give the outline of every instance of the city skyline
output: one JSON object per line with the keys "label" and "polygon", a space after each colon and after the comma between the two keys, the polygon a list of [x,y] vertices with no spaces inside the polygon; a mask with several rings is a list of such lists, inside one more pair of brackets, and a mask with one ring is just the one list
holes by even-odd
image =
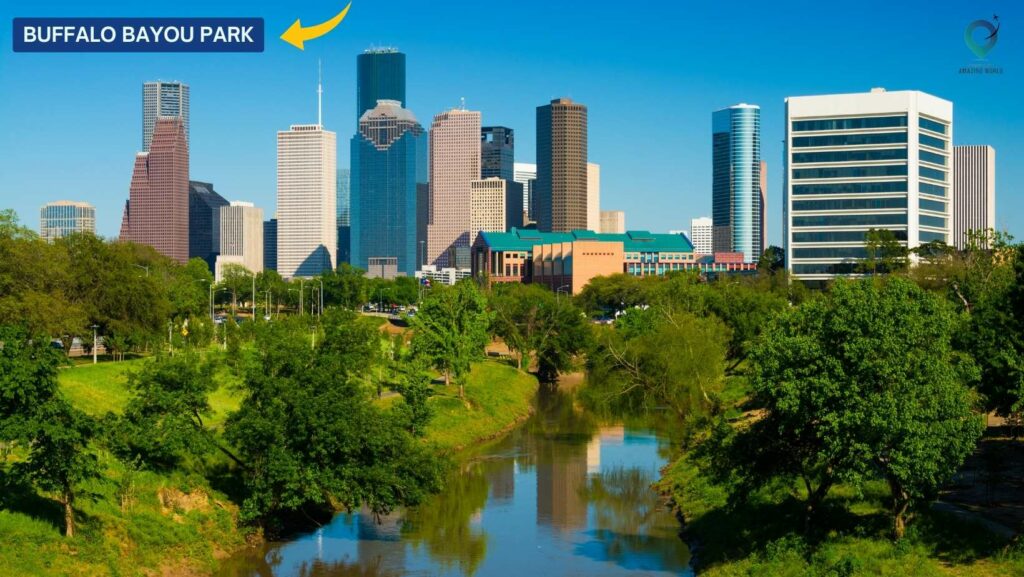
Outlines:
{"label": "city skyline", "polygon": [[[542,13],[540,5],[527,3],[515,12],[493,8],[509,22],[529,22],[524,39],[513,39],[508,47],[489,47],[477,55],[463,53],[470,36],[457,30],[462,21],[440,22],[448,36],[402,23],[378,38],[387,16],[355,6],[341,33],[296,55],[270,43],[264,56],[211,55],[200,61],[173,54],[141,58],[125,55],[98,55],[83,63],[58,54],[18,59],[11,52],[2,55],[5,77],[25,88],[0,95],[0,113],[12,120],[12,129],[4,137],[10,154],[0,161],[3,191],[24,222],[31,222],[41,202],[66,198],[89,201],[97,207],[97,233],[114,237],[126,191],[124,151],[138,149],[137,101],[140,83],[157,78],[177,79],[191,87],[192,179],[215,182],[229,196],[243,196],[270,212],[274,211],[274,131],[315,117],[316,57],[324,57],[325,85],[339,88],[325,100],[325,126],[343,132],[355,106],[353,57],[372,45],[393,44],[408,55],[408,96],[418,117],[429,117],[466,97],[468,106],[482,111],[490,124],[512,127],[520,143],[516,162],[531,162],[535,128],[531,119],[536,106],[562,94],[586,103],[591,111],[589,160],[603,164],[603,204],[626,210],[633,228],[656,231],[677,228],[692,217],[710,213],[710,151],[701,145],[711,133],[707,113],[731,102],[756,102],[762,106],[763,157],[772,165],[780,164],[784,121],[783,99],[788,96],[868,91],[873,86],[924,91],[954,102],[958,110],[955,144],[989,144],[997,150],[998,190],[1013,191],[1024,176],[1024,169],[1006,161],[1023,151],[1016,120],[1005,95],[1020,88],[1020,40],[1007,33],[987,58],[1006,69],[1003,75],[975,76],[957,74],[957,68],[974,62],[962,39],[965,24],[992,11],[966,6],[951,7],[922,23],[914,6],[876,5],[889,22],[913,22],[911,35],[890,39],[884,48],[867,44],[854,56],[827,40],[835,33],[784,24],[800,38],[796,46],[783,41],[786,33],[760,39],[762,66],[721,65],[751,44],[735,41],[740,32],[700,31],[693,42],[715,42],[716,50],[696,61],[653,31],[648,39],[599,43],[571,31],[579,46],[551,55],[551,44],[537,39],[570,19],[567,12]],[[740,30],[766,18],[778,22],[766,7],[735,14],[716,7],[666,7],[665,25],[678,18],[729,21]],[[40,174],[40,146],[59,137],[73,144],[101,128],[94,145],[67,158],[67,174]],[[674,98],[669,120],[685,129],[663,131],[659,145],[638,155],[634,146],[664,121],[630,113],[648,100]],[[79,100],[90,104],[88,117],[61,104],[42,88],[54,74],[80,85]],[[768,177],[768,244],[781,245],[781,173],[773,169]],[[1019,236],[1024,232],[1023,202],[1010,194],[1000,194],[995,225]],[[524,89],[496,96],[469,81],[499,66]],[[876,34],[872,19],[853,17],[841,24],[848,33]],[[286,27],[292,14],[266,8],[268,30]],[[263,83],[280,76],[279,88],[249,95],[238,83]],[[791,50],[814,44],[816,53],[798,62],[787,58]],[[1006,2],[996,6],[1004,22],[1011,22],[1017,7]],[[587,14],[588,35],[611,26]],[[614,74],[629,90],[608,87],[604,74]],[[339,168],[345,167],[347,141],[338,145]],[[640,14],[627,14],[615,30],[639,19]],[[40,8],[41,15],[63,10],[59,3]],[[833,72],[810,73],[825,62],[835,66]],[[578,60],[579,66],[563,72],[560,66]],[[47,115],[24,113],[46,105]],[[675,207],[671,212],[649,209],[663,204]],[[457,65],[449,65],[455,52],[461,55]],[[837,13],[820,6],[821,15]],[[236,73],[223,75],[225,64]]]}

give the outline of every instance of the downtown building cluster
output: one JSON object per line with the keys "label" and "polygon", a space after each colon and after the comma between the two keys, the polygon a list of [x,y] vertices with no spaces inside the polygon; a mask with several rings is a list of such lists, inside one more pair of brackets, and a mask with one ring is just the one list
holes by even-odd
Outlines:
{"label": "downtown building cluster", "polygon": [[[753,271],[766,247],[767,163],[762,159],[760,107],[743,102],[711,113],[712,216],[691,219],[689,230],[660,234],[627,230],[623,211],[600,210],[600,167],[588,157],[588,107],[562,97],[536,108],[536,164],[516,162],[514,128],[487,124],[482,113],[461,105],[435,114],[428,128],[413,113],[406,97],[406,55],[393,48],[369,49],[357,56],[356,111],[348,168],[339,168],[336,133],[325,128],[319,110],[316,124],[295,124],[277,133],[277,207],[271,219],[250,203],[224,200],[211,183],[189,179],[189,87],[181,82],[146,82],[143,88],[142,149],[136,156],[119,238],[147,244],[178,262],[201,257],[220,278],[224,264],[239,264],[253,273],[272,268],[285,278],[312,277],[348,262],[373,277],[421,276],[446,283],[471,276],[495,282],[538,282],[573,291],[596,274],[660,275],[681,269],[712,273]],[[990,146],[953,146],[953,103],[922,92],[874,89],[866,93],[786,98],[781,230],[786,267],[795,277],[814,283],[857,272],[871,229],[886,229],[908,250],[935,241],[963,248],[968,231],[994,228],[995,152]],[[95,229],[95,211],[88,205],[63,201],[42,207],[40,228],[46,238]]]}

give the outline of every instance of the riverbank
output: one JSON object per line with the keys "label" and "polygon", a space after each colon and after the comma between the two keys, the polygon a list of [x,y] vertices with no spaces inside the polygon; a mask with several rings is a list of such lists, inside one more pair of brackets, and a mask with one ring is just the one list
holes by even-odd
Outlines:
{"label": "riverbank", "polygon": [[[216,463],[193,463],[194,473],[135,471],[106,452],[98,449],[101,477],[86,484],[76,505],[80,531],[71,541],[61,535],[62,517],[58,504],[0,475],[0,575],[72,575],[106,576],[125,575],[198,576],[211,574],[222,559],[245,546],[247,530],[238,523],[238,508],[202,474]],[[531,414],[537,379],[506,364],[490,360],[475,364],[466,385],[466,400],[458,399],[457,387],[437,386],[437,394],[430,400],[436,415],[428,428],[426,439],[445,451],[455,451],[507,433]],[[69,402],[97,418],[109,412],[120,413],[128,401],[127,374],[147,361],[141,360],[78,366],[60,371],[60,385]],[[230,387],[221,387],[211,397],[215,427],[240,401]],[[218,374],[222,384],[234,377]]]}

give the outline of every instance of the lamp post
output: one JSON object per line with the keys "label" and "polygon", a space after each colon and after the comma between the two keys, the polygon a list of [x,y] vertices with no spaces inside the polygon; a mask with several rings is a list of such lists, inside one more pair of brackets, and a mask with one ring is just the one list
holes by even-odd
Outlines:
{"label": "lamp post", "polygon": [[145,270],[146,274],[147,278],[148,277],[150,273],[150,269],[148,265],[146,265],[146,266],[133,263],[133,266]]}
{"label": "lamp post", "polygon": [[90,326],[93,330],[93,347],[92,345],[93,353],[93,364],[97,364],[97,353],[98,347],[97,334],[98,324],[94,324]]}
{"label": "lamp post", "polygon": [[272,300],[271,291],[272,290],[268,289],[264,291],[265,295],[265,307],[266,315],[268,322],[271,315],[271,310]]}
{"label": "lamp post", "polygon": [[556,290],[556,301],[560,301],[560,294],[562,294],[564,288],[565,289],[571,289],[571,285],[566,284],[566,285],[559,286]]}
{"label": "lamp post", "polygon": [[323,297],[324,287],[322,277],[317,279],[320,285],[319,298],[319,307],[318,316],[322,315],[323,309]]}

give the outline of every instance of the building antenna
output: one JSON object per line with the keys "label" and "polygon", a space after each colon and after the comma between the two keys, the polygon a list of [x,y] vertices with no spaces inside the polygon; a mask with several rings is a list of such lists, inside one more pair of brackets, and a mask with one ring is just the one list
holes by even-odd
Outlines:
{"label": "building antenna", "polygon": [[465,111],[465,97],[461,97],[460,100],[460,102],[461,110]]}
{"label": "building antenna", "polygon": [[322,84],[322,66],[321,61],[322,60],[318,59],[318,85],[317,89],[318,99],[318,124],[322,129],[322,91],[323,93]]}

